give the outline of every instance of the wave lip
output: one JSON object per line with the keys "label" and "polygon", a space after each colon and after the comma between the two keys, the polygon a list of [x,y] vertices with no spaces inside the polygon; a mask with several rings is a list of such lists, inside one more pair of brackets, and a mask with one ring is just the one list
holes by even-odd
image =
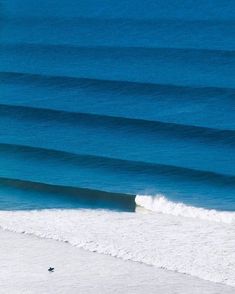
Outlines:
{"label": "wave lip", "polygon": [[158,194],[154,196],[150,195],[136,195],[135,201],[136,205],[144,208],[148,210],[160,213],[183,217],[196,218],[203,220],[211,221],[228,224],[232,224],[235,223],[235,212],[219,211],[212,209],[208,209],[190,206],[183,203],[178,202],[173,202],[169,200],[162,194]]}

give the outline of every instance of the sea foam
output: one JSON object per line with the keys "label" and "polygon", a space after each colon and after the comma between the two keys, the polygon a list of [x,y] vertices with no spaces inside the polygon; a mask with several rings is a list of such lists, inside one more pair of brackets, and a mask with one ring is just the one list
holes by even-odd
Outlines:
{"label": "sea foam", "polygon": [[160,213],[162,213],[177,216],[196,218],[204,220],[219,222],[230,224],[235,223],[235,212],[219,211],[213,209],[209,210],[204,208],[189,206],[179,202],[173,202],[169,200],[163,195],[158,194],[154,196],[148,195],[137,195],[135,199],[136,205],[140,206],[146,209]]}
{"label": "sea foam", "polygon": [[91,251],[109,255],[126,260],[130,260],[143,263],[178,272],[192,275],[203,279],[226,284],[235,287],[235,230],[233,225],[203,220],[196,218],[188,218],[161,213],[137,213],[117,212],[105,210],[52,210],[28,211],[0,211],[0,227],[4,229],[20,233],[32,234],[42,238],[48,238],[69,243],[71,245]]}

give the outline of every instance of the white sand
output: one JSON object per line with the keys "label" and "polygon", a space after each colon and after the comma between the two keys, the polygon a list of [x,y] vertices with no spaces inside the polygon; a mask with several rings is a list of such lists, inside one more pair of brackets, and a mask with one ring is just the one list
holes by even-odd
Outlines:
{"label": "white sand", "polygon": [[194,218],[187,218],[160,213],[133,213],[117,212],[105,210],[59,210],[25,211],[0,211],[0,227],[13,232],[31,234],[38,237],[67,242],[72,245],[92,252],[96,252],[127,260],[135,261],[165,269],[193,276],[213,282],[226,284],[235,288],[235,229],[233,224],[228,224],[206,221]]}
{"label": "white sand", "polygon": [[[0,256],[1,260],[0,269],[0,293],[6,294],[35,293],[51,293],[55,294],[64,293],[121,293],[136,294],[140,293],[189,294],[217,294],[234,294],[235,290],[231,287],[206,281],[190,276],[168,271],[136,262],[127,261],[96,253],[89,252],[59,241],[38,238],[34,236],[14,233],[0,230]],[[46,269],[50,266],[55,267],[55,273],[49,273]]]}

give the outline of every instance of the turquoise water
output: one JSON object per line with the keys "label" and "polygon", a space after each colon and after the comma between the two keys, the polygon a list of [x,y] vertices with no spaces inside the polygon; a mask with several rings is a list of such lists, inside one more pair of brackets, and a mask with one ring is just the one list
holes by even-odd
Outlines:
{"label": "turquoise water", "polygon": [[136,194],[164,194],[168,199],[194,206],[220,210],[235,210],[235,41],[235,4],[231,1],[225,5],[223,1],[155,1],[74,1],[66,2],[42,1],[38,2],[12,0],[1,3],[0,44],[0,209],[6,210],[54,208],[107,208],[134,212],[134,199]]}

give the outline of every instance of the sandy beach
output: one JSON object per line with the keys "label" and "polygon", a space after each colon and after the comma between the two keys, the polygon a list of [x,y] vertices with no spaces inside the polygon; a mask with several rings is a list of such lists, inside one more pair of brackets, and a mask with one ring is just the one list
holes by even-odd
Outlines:
{"label": "sandy beach", "polygon": [[[82,249],[77,248],[65,243],[47,239],[41,239],[31,235],[21,234],[0,230],[0,239],[1,237],[0,250],[1,263],[0,270],[0,293],[9,293],[13,294],[28,293],[89,293],[156,293],[173,294],[171,293],[212,294],[220,293],[227,294],[234,293],[234,288],[220,284],[210,282],[186,275],[168,271],[136,262],[127,261],[96,253],[89,252]],[[49,273],[47,268],[51,266],[55,267],[55,272]]]}

